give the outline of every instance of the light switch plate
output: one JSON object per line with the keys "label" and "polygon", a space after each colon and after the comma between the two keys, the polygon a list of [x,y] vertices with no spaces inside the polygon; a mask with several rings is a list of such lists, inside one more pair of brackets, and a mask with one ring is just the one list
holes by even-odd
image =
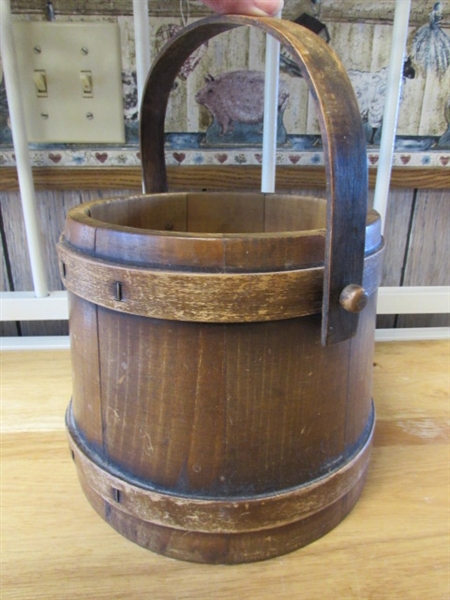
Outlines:
{"label": "light switch plate", "polygon": [[[15,21],[14,26],[14,35],[20,78],[21,93],[23,98],[28,140],[35,143],[121,143],[125,141],[122,90],[120,40],[119,26],[114,23],[56,22],[33,22]],[[89,74],[92,87],[91,92],[86,93],[86,86],[89,82],[85,73]],[[42,92],[44,76],[48,93]]]}

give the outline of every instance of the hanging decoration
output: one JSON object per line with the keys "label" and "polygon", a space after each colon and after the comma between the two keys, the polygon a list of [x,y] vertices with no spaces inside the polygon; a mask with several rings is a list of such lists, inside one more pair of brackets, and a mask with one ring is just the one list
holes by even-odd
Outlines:
{"label": "hanging decoration", "polygon": [[429,23],[419,28],[414,37],[412,44],[412,55],[415,63],[423,68],[426,73],[433,72],[440,78],[447,70],[450,64],[450,36],[441,28],[442,14],[441,2],[436,2],[432,10],[429,14]]}

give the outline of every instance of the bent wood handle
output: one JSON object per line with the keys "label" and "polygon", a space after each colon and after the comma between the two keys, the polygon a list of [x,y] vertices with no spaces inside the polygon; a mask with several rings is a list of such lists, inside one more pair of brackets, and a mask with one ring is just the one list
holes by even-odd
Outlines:
{"label": "bent wood handle", "polygon": [[343,66],[331,48],[316,35],[297,24],[279,19],[228,15],[211,17],[196,22],[184,29],[167,43],[153,65],[146,82],[141,105],[140,141],[145,193],[159,193],[167,191],[167,181],[164,150],[164,126],[167,103],[173,83],[184,62],[194,50],[207,40],[223,32],[241,26],[251,26],[275,37],[291,54],[298,65],[316,105],[323,143],[327,182],[327,221],[322,312],[322,344],[330,344],[350,338],[357,332],[358,314],[341,305],[340,298],[345,288],[362,285],[368,181],[365,141],[358,104],[351,84]]}

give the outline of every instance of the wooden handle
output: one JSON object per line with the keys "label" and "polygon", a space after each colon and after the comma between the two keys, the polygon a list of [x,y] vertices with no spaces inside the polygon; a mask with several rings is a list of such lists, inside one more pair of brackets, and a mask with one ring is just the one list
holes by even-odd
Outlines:
{"label": "wooden handle", "polygon": [[330,344],[350,338],[356,333],[359,313],[346,310],[340,303],[341,292],[350,285],[362,286],[368,179],[365,139],[358,104],[351,84],[343,66],[331,48],[316,35],[303,27],[282,19],[226,15],[202,19],[185,28],[167,43],[153,65],[148,77],[142,98],[140,140],[145,193],[159,193],[167,191],[167,181],[164,150],[164,126],[167,103],[173,83],[184,62],[194,50],[207,40],[223,32],[241,26],[251,26],[273,36],[289,51],[299,67],[316,105],[324,149],[324,157],[327,176],[327,225],[322,312],[322,344]]}

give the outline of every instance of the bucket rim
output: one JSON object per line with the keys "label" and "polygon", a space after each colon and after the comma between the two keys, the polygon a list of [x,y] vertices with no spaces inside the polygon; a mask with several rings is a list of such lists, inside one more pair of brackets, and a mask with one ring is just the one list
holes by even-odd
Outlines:
{"label": "bucket rim", "polygon": [[[97,199],[81,204],[70,209],[68,213],[68,221],[76,222],[84,227],[97,229],[112,230],[132,235],[166,237],[173,239],[200,241],[215,240],[246,240],[250,242],[260,240],[293,239],[313,237],[326,239],[326,226],[304,229],[287,229],[272,231],[234,232],[225,232],[185,231],[156,228],[139,227],[108,222],[107,220],[92,216],[92,209],[98,206],[112,205],[129,200],[150,199],[168,199],[178,196],[187,196],[191,194],[197,197],[203,196],[212,198],[224,196],[224,192],[216,191],[208,192],[198,191],[193,192],[184,192],[148,194],[140,194]],[[366,238],[365,253],[371,252],[378,248],[381,240],[380,227],[379,228],[380,216],[374,209],[369,209],[367,213],[366,226]],[[263,199],[268,196],[275,200],[286,198],[308,201],[326,207],[327,199],[313,196],[281,193],[269,194],[261,192],[238,192],[243,198],[259,196]]]}

